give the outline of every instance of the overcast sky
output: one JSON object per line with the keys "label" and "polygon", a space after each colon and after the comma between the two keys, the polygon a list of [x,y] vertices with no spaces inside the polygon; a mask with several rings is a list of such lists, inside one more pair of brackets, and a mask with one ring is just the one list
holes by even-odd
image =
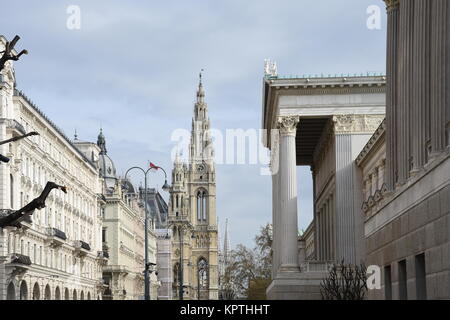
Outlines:
{"label": "overcast sky", "polygon": [[[199,70],[204,68],[204,83],[212,128],[222,129],[260,129],[262,86],[264,59],[271,58],[277,62],[279,75],[385,72],[385,9],[382,0],[290,0],[152,1],[99,1],[16,0],[2,3],[0,33],[10,39],[16,34],[22,37],[16,49],[26,48],[31,53],[16,64],[17,85],[71,138],[76,128],[80,140],[96,141],[99,130],[103,126],[109,156],[114,160],[120,174],[133,165],[147,166],[147,159],[170,171],[172,166],[170,155],[175,144],[170,138],[173,131],[179,128],[190,129]],[[242,243],[253,247],[253,239],[259,228],[271,220],[271,177],[260,175],[260,165],[217,165],[217,213],[223,230],[225,219],[229,219],[231,246]],[[299,168],[299,227],[305,229],[312,218],[312,186],[309,168]],[[369,16],[366,12],[370,4],[381,7],[381,30],[369,30],[365,24]],[[78,5],[81,10],[81,27],[78,31],[66,28],[68,5]],[[150,176],[152,186],[162,186],[164,177],[157,173]]]}

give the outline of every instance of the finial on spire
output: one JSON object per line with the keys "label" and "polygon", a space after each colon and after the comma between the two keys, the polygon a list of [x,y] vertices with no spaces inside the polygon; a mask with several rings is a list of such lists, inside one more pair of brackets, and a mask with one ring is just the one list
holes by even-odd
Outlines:
{"label": "finial on spire", "polygon": [[74,138],[74,140],[78,140],[77,129],[75,129]]}
{"label": "finial on spire", "polygon": [[203,69],[202,68],[199,74],[199,86],[202,86],[202,72],[205,70]]}
{"label": "finial on spire", "polygon": [[197,102],[202,103],[204,102],[204,98],[205,94],[203,87],[202,80],[203,74],[201,73],[205,70],[203,69],[201,69],[201,72],[199,74],[199,85],[197,93]]}

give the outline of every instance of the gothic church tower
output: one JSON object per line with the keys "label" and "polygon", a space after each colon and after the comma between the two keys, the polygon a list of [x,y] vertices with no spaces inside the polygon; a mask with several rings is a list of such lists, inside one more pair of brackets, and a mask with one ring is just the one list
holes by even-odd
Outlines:
{"label": "gothic church tower", "polygon": [[208,299],[213,300],[218,299],[218,239],[216,209],[216,191],[214,157],[214,152],[209,132],[210,124],[201,73],[192,122],[191,138],[189,148],[189,158],[188,163],[183,163],[177,155],[172,173],[172,188],[169,203],[169,224],[173,231],[174,238],[172,251],[173,281],[174,299],[199,299]]}

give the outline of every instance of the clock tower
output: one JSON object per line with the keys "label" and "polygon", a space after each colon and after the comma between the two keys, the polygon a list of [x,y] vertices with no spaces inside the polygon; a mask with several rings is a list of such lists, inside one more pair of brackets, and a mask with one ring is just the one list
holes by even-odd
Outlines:
{"label": "clock tower", "polygon": [[214,159],[214,153],[210,131],[210,121],[208,115],[208,107],[205,101],[205,93],[202,82],[202,74],[200,78],[192,123],[191,139],[189,146],[189,158],[188,163],[183,163],[177,155],[172,173],[172,188],[169,203],[169,224],[172,229],[174,238],[172,250],[173,283],[174,299],[188,299],[199,300],[206,299],[213,300],[218,299],[218,239],[216,209],[216,181]]}

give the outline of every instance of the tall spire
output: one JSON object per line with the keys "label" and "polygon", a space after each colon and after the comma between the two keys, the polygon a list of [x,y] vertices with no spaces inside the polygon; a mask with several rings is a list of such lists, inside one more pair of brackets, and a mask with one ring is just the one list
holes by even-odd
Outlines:
{"label": "tall spire", "polygon": [[194,108],[194,115],[192,121],[191,142],[189,148],[190,155],[190,160],[195,162],[200,161],[212,160],[213,156],[212,140],[209,133],[210,123],[208,116],[208,109],[207,104],[205,101],[205,92],[203,86],[203,75],[200,71],[199,78],[199,83],[197,93],[197,101]]}
{"label": "tall spire", "polygon": [[205,69],[201,69],[201,72],[199,74],[199,84],[197,94],[197,103],[204,103],[205,92],[203,87],[202,80],[202,73],[204,70]]}

